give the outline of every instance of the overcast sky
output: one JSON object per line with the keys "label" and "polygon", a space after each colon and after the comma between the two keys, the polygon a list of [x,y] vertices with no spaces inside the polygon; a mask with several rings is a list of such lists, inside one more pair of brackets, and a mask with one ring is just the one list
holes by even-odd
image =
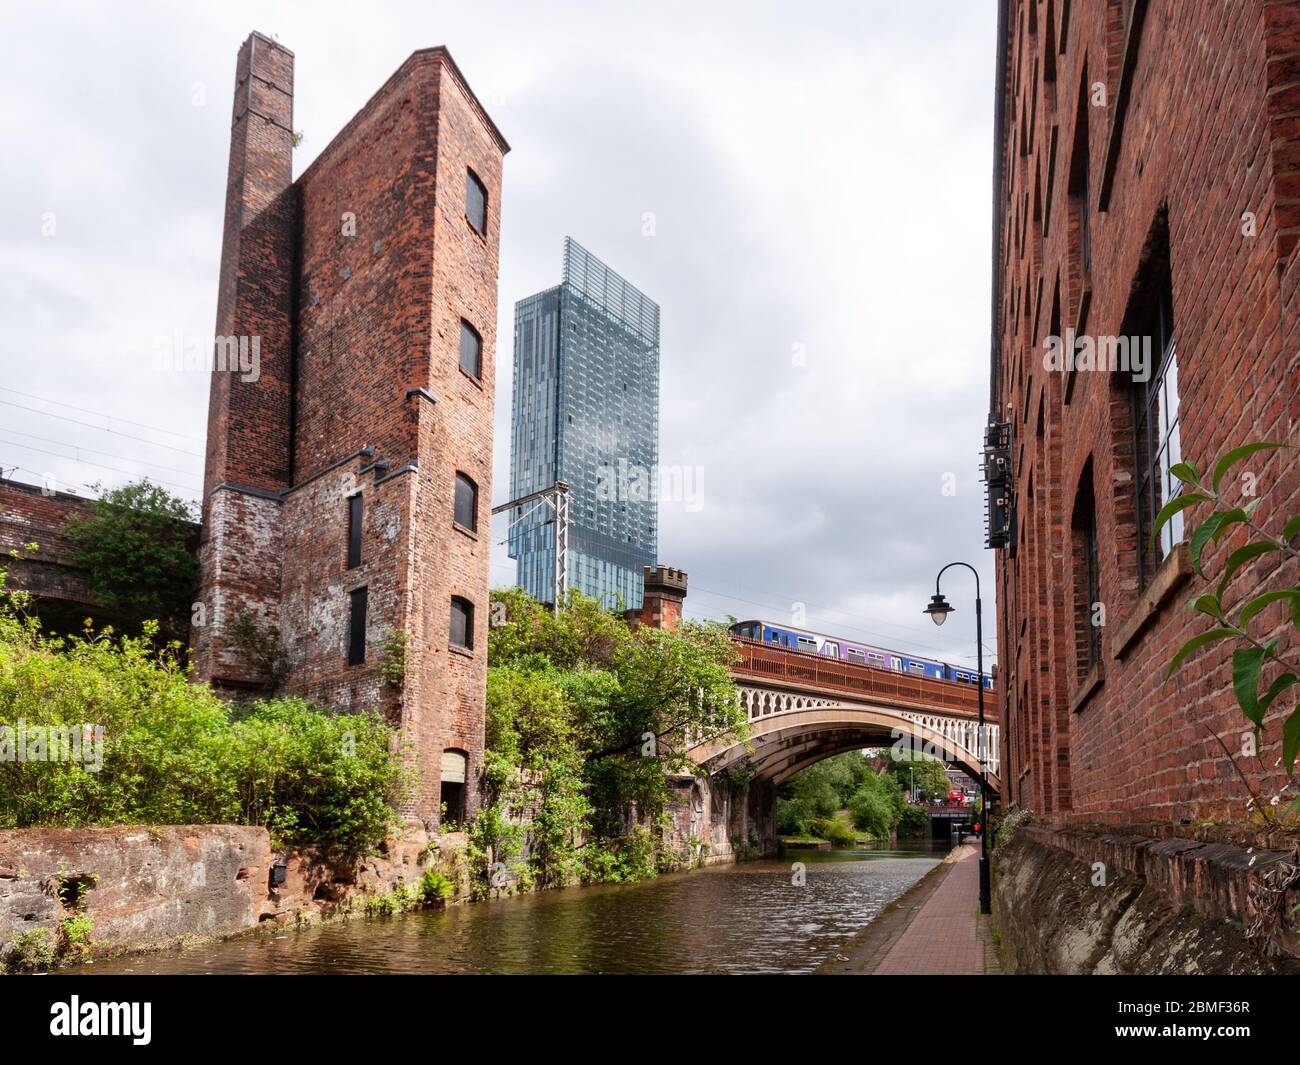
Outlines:
{"label": "overcast sky", "polygon": [[[275,36],[296,54],[295,124],[306,136],[294,159],[298,175],[413,49],[445,43],[510,143],[503,188],[494,503],[507,499],[513,302],[559,281],[563,236],[571,235],[656,300],[662,308],[661,463],[700,472],[700,499],[661,506],[660,561],[689,571],[688,615],[789,620],[802,603],[807,627],[959,660],[974,659],[973,590],[969,574],[950,572],[943,588],[959,610],[941,631],[920,614],[940,565],[956,558],[979,565],[988,606],[985,643],[994,646],[992,556],[984,550],[978,455],[987,404],[990,210],[995,6],[982,0],[736,3],[227,3],[11,5],[4,11],[0,171],[1,465],[10,476],[82,490],[148,476],[195,500],[201,483],[208,384],[204,373],[161,373],[152,368],[157,336],[213,332],[235,52],[252,28]],[[514,565],[497,549],[492,581],[511,583]]]}

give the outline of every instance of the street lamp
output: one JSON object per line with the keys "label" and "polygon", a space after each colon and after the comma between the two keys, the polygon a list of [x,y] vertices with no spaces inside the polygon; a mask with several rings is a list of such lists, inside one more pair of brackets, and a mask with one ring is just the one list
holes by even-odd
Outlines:
{"label": "street lamp", "polygon": [[931,599],[930,604],[922,611],[928,614],[937,626],[943,626],[948,614],[952,612],[954,608],[949,604],[943,595],[936,593]]}
{"label": "street lamp", "polygon": [[991,914],[991,898],[988,844],[990,807],[986,771],[986,745],[982,645],[982,607],[978,572],[972,565],[962,562],[952,562],[942,567],[936,578],[936,592],[923,612],[929,614],[936,625],[942,625],[948,616],[954,609],[940,592],[939,583],[944,571],[955,566],[963,566],[975,574],[976,596],[975,602],[977,649],[978,747],[977,754],[979,761],[981,793],[981,851],[979,861],[979,904],[981,914]]}

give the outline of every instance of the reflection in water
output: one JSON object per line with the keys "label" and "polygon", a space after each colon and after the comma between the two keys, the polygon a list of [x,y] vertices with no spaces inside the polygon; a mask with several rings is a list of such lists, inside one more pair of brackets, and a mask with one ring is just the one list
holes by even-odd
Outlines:
{"label": "reflection in water", "polygon": [[[92,965],[79,973],[758,973],[811,971],[940,860],[942,851],[941,850],[796,852],[788,860],[723,866],[634,884],[569,889],[397,917],[351,920],[301,932],[251,936],[228,942]],[[791,862],[806,863],[806,886],[792,886]]]}

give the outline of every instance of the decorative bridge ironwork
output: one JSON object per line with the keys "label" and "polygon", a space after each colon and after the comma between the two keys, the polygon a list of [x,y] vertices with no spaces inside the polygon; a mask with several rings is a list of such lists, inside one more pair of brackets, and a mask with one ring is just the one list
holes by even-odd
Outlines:
{"label": "decorative bridge ironwork", "polygon": [[975,779],[986,776],[990,790],[1000,792],[996,699],[986,693],[984,759],[978,722],[978,690],[975,686],[891,671],[773,646],[736,637],[737,660],[732,670],[749,723],[749,737],[743,742],[732,736],[700,741],[690,749],[691,758],[715,771],[747,761],[756,775],[779,784],[795,772],[836,753],[866,747],[890,747],[900,742],[956,763]]}

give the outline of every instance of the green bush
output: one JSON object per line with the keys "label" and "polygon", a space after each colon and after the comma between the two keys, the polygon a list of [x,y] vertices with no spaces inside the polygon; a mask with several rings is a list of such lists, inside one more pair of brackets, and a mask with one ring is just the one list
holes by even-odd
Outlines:
{"label": "green bush", "polygon": [[188,541],[194,533],[194,512],[188,503],[147,479],[101,493],[88,515],[71,517],[64,532],[71,545],[73,560],[86,570],[93,597],[106,607],[137,612],[143,616],[161,618],[169,631],[183,635],[199,575],[197,558]]}
{"label": "green bush", "polygon": [[36,622],[0,605],[0,727],[0,742],[17,740],[20,726],[102,727],[99,746],[89,745],[80,761],[0,759],[0,828],[134,824],[238,823],[266,826],[277,843],[315,843],[335,852],[360,853],[376,848],[396,822],[390,803],[399,801],[409,781],[390,749],[393,730],[374,714],[335,714],[298,699],[267,700],[233,709],[208,689],[187,682],[175,646],[156,647],[157,624],[147,622],[142,636],[117,638],[108,632],[70,637],[46,637]]}
{"label": "green bush", "polygon": [[[645,626],[632,630],[625,619],[594,600],[571,591],[558,613],[514,590],[493,592],[489,635],[483,808],[467,827],[469,859],[477,897],[508,887],[558,886],[579,881],[625,881],[653,875],[673,859],[645,824],[657,824],[671,797],[670,774],[697,771],[685,756],[692,735],[744,734],[747,721],[728,668],[735,651],[723,625],[685,622],[673,633]],[[508,825],[506,814],[524,816],[524,824]],[[627,828],[632,812],[641,825],[629,834]]]}
{"label": "green bush", "polygon": [[834,846],[850,846],[856,842],[856,834],[850,826],[838,818],[812,818],[807,822],[808,834],[830,841]]}
{"label": "green bush", "polygon": [[878,840],[889,839],[890,830],[895,823],[895,811],[887,795],[883,790],[864,785],[851,799],[848,807],[855,827],[870,834]]}
{"label": "green bush", "polygon": [[454,892],[454,884],[451,879],[435,869],[427,869],[418,884],[417,889],[419,897],[423,905],[432,906],[444,901],[451,897]]}
{"label": "green bush", "polygon": [[22,972],[37,969],[47,968],[55,962],[55,952],[48,929],[39,927],[25,932],[13,933],[4,956],[4,969],[10,972]]}
{"label": "green bush", "polygon": [[809,834],[808,821],[816,816],[808,799],[798,798],[786,800],[777,798],[777,832],[782,835],[804,836]]}
{"label": "green bush", "polygon": [[905,805],[902,810],[899,822],[897,827],[899,836],[903,838],[917,838],[925,835],[927,827],[927,818],[924,811],[921,807],[913,805]]}

